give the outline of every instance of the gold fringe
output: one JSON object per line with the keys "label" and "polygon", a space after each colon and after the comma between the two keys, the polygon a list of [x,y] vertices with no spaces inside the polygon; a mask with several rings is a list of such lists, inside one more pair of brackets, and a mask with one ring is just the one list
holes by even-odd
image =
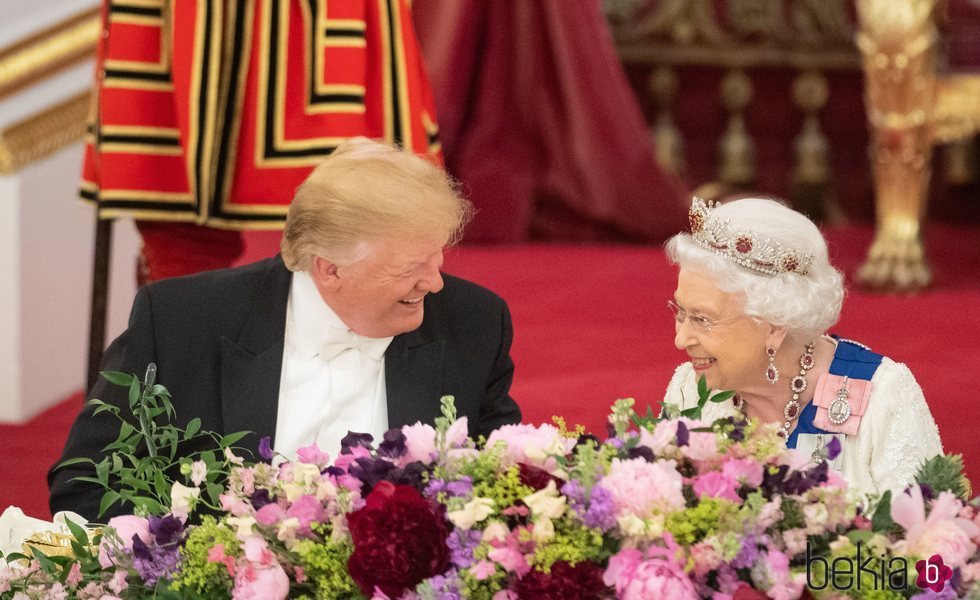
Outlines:
{"label": "gold fringe", "polygon": [[86,131],[86,120],[91,92],[86,91],[23,121],[10,126],[0,131],[0,174],[13,173],[29,163],[39,160],[71,144],[83,139]]}
{"label": "gold fringe", "polygon": [[54,73],[78,63],[94,55],[97,40],[102,28],[98,7],[85,11],[51,27],[34,34],[0,51],[0,99],[24,87],[35,83]]}

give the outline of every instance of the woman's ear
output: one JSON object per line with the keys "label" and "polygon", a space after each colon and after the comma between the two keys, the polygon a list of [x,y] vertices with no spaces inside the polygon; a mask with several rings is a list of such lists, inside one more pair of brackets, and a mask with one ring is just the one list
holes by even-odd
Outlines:
{"label": "woman's ear", "polygon": [[776,326],[770,324],[766,326],[768,330],[766,340],[767,346],[771,346],[778,350],[781,346],[788,334],[787,328],[780,326]]}
{"label": "woman's ear", "polygon": [[338,272],[338,265],[323,257],[319,256],[314,256],[311,265],[310,274],[318,289],[322,292],[334,292],[340,289],[341,281]]}

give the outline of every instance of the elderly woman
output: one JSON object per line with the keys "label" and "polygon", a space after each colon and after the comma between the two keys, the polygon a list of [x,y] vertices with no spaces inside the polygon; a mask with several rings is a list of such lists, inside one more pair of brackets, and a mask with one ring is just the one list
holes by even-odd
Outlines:
{"label": "elderly woman", "polygon": [[803,215],[773,200],[745,198],[717,206],[695,197],[689,215],[691,233],[680,233],[667,243],[667,254],[679,268],[676,292],[668,303],[676,321],[675,345],[691,358],[676,369],[664,400],[684,408],[697,404],[697,380],[704,375],[709,388],[736,391],[731,401],[707,404],[702,416],[709,421],[739,412],[765,423],[776,423],[788,446],[815,455],[835,436],[841,441],[842,452],[831,463],[861,493],[876,493],[903,488],[914,476],[921,462],[943,452],[938,431],[920,388],[908,368],[852,341],[825,334],[837,322],[844,294],[842,275],[829,263],[826,243],[816,226]]}

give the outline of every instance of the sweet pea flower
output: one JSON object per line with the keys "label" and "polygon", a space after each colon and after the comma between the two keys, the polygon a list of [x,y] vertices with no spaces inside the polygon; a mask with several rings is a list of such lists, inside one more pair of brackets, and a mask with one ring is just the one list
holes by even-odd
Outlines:
{"label": "sweet pea flower", "polygon": [[325,513],[322,505],[318,499],[312,495],[304,495],[298,499],[287,509],[286,514],[297,519],[299,524],[297,531],[297,535],[306,536],[311,534],[310,528],[313,523],[323,521],[325,517]]}
{"label": "sweet pea flower", "polygon": [[639,443],[644,446],[648,447],[653,451],[655,455],[660,455],[666,450],[668,446],[675,444],[678,425],[679,421],[675,419],[661,421],[657,424],[652,432],[642,428],[639,433]]}
{"label": "sweet pea flower", "polygon": [[484,580],[492,575],[496,572],[496,567],[493,562],[486,560],[480,560],[469,568],[469,572],[476,580],[480,581]]}
{"label": "sweet pea flower", "polygon": [[193,462],[191,466],[190,477],[195,486],[200,486],[205,479],[208,472],[207,466],[204,461],[199,460]]}
{"label": "sweet pea flower", "polygon": [[697,476],[693,480],[693,489],[698,498],[719,498],[728,500],[739,505],[742,501],[736,492],[739,486],[738,481],[718,471],[711,471]]}
{"label": "sweet pea flower", "polygon": [[464,446],[468,439],[468,418],[464,416],[459,418],[450,425],[446,432],[446,443],[450,448]]}
{"label": "sweet pea flower", "polygon": [[[716,433],[710,432],[698,432],[690,431],[688,439],[688,443],[681,448],[682,454],[695,461],[705,461],[717,457],[718,453]],[[696,422],[691,422],[686,424],[689,429],[706,426],[706,423]]]}
{"label": "sweet pea flower", "polygon": [[507,537],[510,532],[509,528],[502,522],[494,520],[492,521],[483,529],[482,540],[489,543],[494,541],[503,542]]}
{"label": "sweet pea flower", "polygon": [[330,457],[328,453],[321,451],[317,445],[314,443],[310,445],[300,448],[296,452],[298,461],[306,464],[315,465],[318,469],[322,469],[329,465]]}
{"label": "sweet pea flower", "polygon": [[187,517],[193,510],[200,495],[200,489],[187,487],[175,481],[171,490],[171,513],[176,517],[182,520],[186,521]]}
{"label": "sweet pea flower", "polygon": [[243,539],[253,534],[253,528],[256,524],[256,520],[251,514],[239,517],[227,517],[226,520],[230,526],[236,528],[236,538]]}
{"label": "sweet pea flower", "polygon": [[927,517],[925,513],[925,502],[919,485],[913,485],[906,492],[893,497],[891,507],[891,518],[906,530],[906,538],[896,544],[896,551],[905,555],[927,557],[939,553],[946,565],[954,569],[964,565],[978,548],[971,539],[980,534],[980,528],[970,520],[959,517],[962,504],[953,494],[947,491],[941,492],[932,505]]}
{"label": "sweet pea flower", "polygon": [[756,488],[760,486],[763,480],[764,473],[762,464],[756,461],[748,459],[741,459],[729,457],[725,459],[722,465],[722,473],[727,477],[729,477],[737,481],[741,484],[752,488]]}
{"label": "sweet pea flower", "polygon": [[549,480],[545,487],[521,499],[530,510],[533,516],[554,519],[560,518],[565,512],[566,508],[566,498],[560,495],[558,491],[554,480]]}
{"label": "sweet pea flower", "polygon": [[427,465],[431,464],[437,455],[435,445],[435,440],[436,430],[431,426],[417,421],[414,425],[406,425],[401,428],[402,433],[405,437],[406,453],[401,459],[405,463],[413,462],[417,461]]}
{"label": "sweet pea flower", "polygon": [[464,505],[462,509],[449,511],[446,516],[458,529],[469,530],[477,523],[482,521],[494,513],[494,501],[489,498],[475,497]]}

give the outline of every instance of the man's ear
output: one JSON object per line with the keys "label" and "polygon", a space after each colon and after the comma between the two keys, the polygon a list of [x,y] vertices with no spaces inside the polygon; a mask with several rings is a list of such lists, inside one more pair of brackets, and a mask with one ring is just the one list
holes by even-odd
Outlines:
{"label": "man's ear", "polygon": [[333,292],[339,290],[341,283],[338,273],[338,266],[334,263],[323,257],[319,256],[314,256],[311,265],[310,274],[318,289],[322,291]]}

